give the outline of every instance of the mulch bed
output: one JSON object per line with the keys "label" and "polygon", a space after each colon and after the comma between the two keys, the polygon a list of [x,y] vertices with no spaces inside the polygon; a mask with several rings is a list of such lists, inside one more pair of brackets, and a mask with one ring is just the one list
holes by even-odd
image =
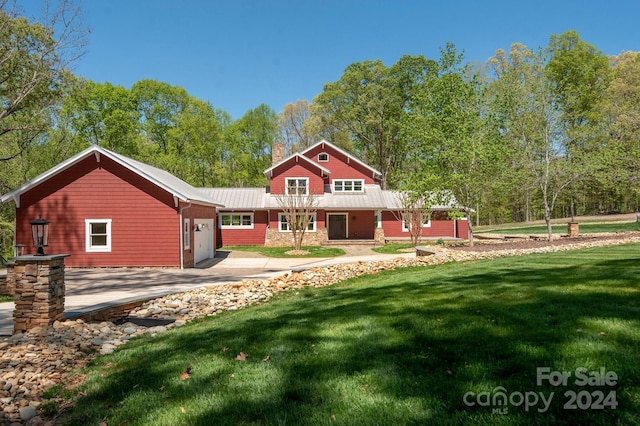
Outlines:
{"label": "mulch bed", "polygon": [[587,235],[576,237],[564,237],[550,241],[544,240],[527,239],[517,240],[483,240],[476,238],[474,240],[474,246],[470,247],[467,243],[463,245],[447,245],[447,248],[455,250],[474,252],[484,252],[498,250],[509,250],[538,248],[550,246],[559,246],[578,243],[605,240],[616,240],[623,239],[640,235],[640,232],[626,232],[622,233],[595,235]]}

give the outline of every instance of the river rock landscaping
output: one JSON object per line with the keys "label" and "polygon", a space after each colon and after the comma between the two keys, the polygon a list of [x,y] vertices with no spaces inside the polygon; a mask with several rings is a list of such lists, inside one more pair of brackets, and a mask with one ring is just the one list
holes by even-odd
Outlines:
{"label": "river rock landscaping", "polygon": [[[81,319],[56,322],[52,327],[35,329],[0,340],[0,418],[7,424],[45,425],[54,423],[41,414],[45,391],[61,383],[66,386],[83,379],[73,372],[95,357],[113,352],[133,338],[146,333],[155,334],[183,325],[194,319],[240,309],[267,301],[276,293],[308,287],[324,287],[353,277],[406,267],[440,264],[455,261],[460,262],[483,259],[570,250],[597,246],[640,243],[640,233],[625,233],[545,242],[477,244],[473,247],[437,247],[435,256],[399,257],[394,260],[348,263],[290,273],[271,279],[234,282],[167,296],[149,301],[129,313],[130,320],[111,322],[89,323]],[[145,321],[134,321],[134,318],[147,320],[149,326],[139,325]],[[154,325],[154,320],[168,320],[159,325]]]}

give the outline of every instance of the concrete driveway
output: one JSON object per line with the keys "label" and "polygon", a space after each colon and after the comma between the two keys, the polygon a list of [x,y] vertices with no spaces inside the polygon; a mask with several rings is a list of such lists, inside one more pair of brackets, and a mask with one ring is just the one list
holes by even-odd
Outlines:
{"label": "concrete driveway", "polygon": [[[136,300],[158,297],[168,294],[181,292],[208,286],[240,281],[247,278],[261,279],[274,277],[292,271],[345,263],[374,260],[386,260],[401,256],[376,254],[367,247],[345,246],[346,255],[333,258],[308,258],[286,259],[268,258],[258,254],[242,252],[218,252],[215,258],[204,261],[195,268],[181,270],[169,268],[67,268],[65,272],[66,295],[65,300],[65,314],[71,316]],[[13,331],[13,303],[0,303],[0,336],[10,336]]]}

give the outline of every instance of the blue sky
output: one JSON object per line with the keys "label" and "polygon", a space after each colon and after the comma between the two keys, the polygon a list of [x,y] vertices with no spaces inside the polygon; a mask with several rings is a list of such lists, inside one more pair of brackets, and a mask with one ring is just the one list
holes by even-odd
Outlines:
{"label": "blue sky", "polygon": [[531,48],[546,46],[550,35],[574,29],[586,40],[608,55],[640,50],[640,0],[557,0],[553,1],[481,0],[438,1],[376,0],[79,0],[84,13],[84,23],[92,30],[86,55],[75,65],[75,74],[97,82],[108,82],[128,88],[138,80],[152,79],[183,87],[194,97],[210,102],[213,107],[227,111],[235,120],[264,102],[279,113],[286,104],[301,99],[313,100],[325,83],[338,80],[346,66],[355,62],[380,59],[389,67],[405,54],[420,55],[437,60],[441,48],[448,40],[464,51],[466,61],[486,61],[499,48],[508,49],[513,42],[520,42]]}

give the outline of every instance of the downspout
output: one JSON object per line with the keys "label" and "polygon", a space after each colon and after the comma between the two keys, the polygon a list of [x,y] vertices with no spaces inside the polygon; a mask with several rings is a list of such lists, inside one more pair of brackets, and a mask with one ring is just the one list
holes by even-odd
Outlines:
{"label": "downspout", "polygon": [[[180,270],[184,269],[184,239],[183,235],[184,231],[183,216],[183,211],[191,207],[191,202],[188,202],[185,206],[181,207],[179,211],[179,228],[180,230],[179,235],[180,245],[179,249],[180,257]],[[180,203],[174,195],[174,202]]]}

